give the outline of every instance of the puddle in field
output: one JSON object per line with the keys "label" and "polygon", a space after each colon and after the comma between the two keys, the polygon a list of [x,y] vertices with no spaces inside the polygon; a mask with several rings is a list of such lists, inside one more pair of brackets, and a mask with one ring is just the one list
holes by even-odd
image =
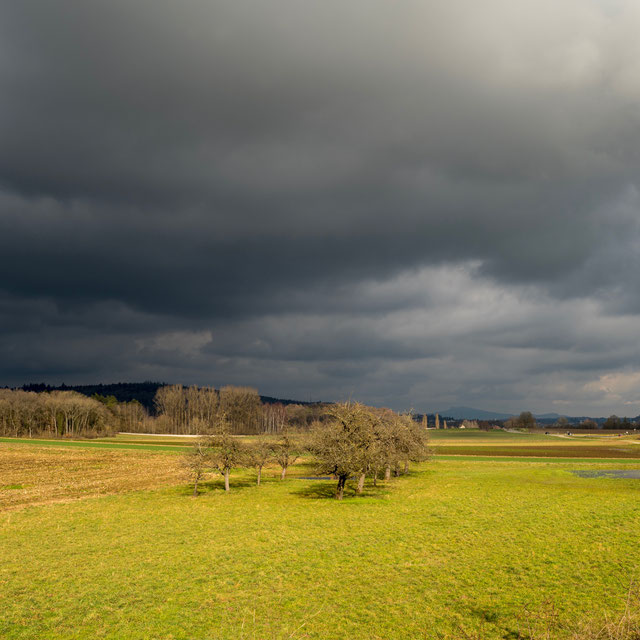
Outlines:
{"label": "puddle in field", "polygon": [[621,469],[615,470],[575,470],[570,472],[576,475],[585,478],[625,478],[640,479],[640,469]]}

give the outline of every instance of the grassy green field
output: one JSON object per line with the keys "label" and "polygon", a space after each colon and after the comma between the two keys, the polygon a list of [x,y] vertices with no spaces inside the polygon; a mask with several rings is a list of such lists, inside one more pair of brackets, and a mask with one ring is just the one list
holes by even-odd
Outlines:
{"label": "grassy green field", "polygon": [[[331,499],[331,483],[295,478],[280,483],[270,471],[262,488],[254,486],[252,472],[234,474],[231,493],[226,496],[216,478],[196,500],[178,470],[179,455],[157,455],[145,449],[85,449],[4,443],[0,445],[0,497],[29,491],[29,484],[41,486],[31,504],[8,502],[0,515],[0,637],[9,639],[100,638],[219,640],[227,639],[526,638],[528,624],[557,611],[557,626],[550,638],[566,638],[577,620],[618,612],[639,566],[640,480],[575,477],[571,469],[603,468],[603,464],[472,458],[435,459],[406,476],[340,503]],[[51,490],[48,482],[59,489],[61,502],[42,503],[43,494]],[[620,460],[605,468],[640,468],[640,461]],[[148,485],[130,484],[137,473],[147,479]],[[90,477],[98,489],[93,493],[84,491]],[[304,466],[296,474],[310,473]]]}

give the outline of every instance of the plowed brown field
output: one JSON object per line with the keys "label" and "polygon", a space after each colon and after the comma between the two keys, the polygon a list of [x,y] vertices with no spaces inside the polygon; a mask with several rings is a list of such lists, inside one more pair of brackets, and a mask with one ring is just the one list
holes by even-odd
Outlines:
{"label": "plowed brown field", "polygon": [[187,481],[180,464],[180,456],[150,453],[146,452],[60,448],[46,447],[0,445],[0,510],[50,503],[176,484]]}

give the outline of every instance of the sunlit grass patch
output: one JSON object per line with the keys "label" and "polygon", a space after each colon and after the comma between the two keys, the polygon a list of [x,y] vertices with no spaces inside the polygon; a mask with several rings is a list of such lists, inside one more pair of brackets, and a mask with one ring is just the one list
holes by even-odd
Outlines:
{"label": "sunlit grass patch", "polygon": [[[547,602],[555,603],[562,623],[620,608],[628,583],[638,564],[637,534],[640,524],[640,480],[576,477],[568,471],[590,465],[453,461],[437,460],[375,489],[368,483],[365,495],[335,502],[333,481],[300,479],[312,471],[309,462],[283,483],[272,469],[257,488],[253,471],[233,473],[230,493],[225,495],[219,478],[208,478],[198,499],[191,497],[189,484],[181,480],[172,486],[8,512],[0,516],[0,637],[9,638],[253,639],[290,638],[462,638],[475,632],[487,640],[519,636],[524,609],[543,610]],[[177,457],[118,451],[117,456],[146,456],[156,462]],[[553,638],[570,638],[567,625]]]}

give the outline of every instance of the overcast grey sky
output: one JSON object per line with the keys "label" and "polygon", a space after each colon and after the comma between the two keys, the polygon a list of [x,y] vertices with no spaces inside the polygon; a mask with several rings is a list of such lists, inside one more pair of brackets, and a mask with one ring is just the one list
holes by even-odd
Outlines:
{"label": "overcast grey sky", "polygon": [[640,414],[640,4],[635,0],[348,0],[103,0],[0,0],[0,384],[157,380],[204,384],[251,384],[264,394],[305,399],[357,399],[398,409],[435,410],[459,403],[494,410],[633,416]]}

